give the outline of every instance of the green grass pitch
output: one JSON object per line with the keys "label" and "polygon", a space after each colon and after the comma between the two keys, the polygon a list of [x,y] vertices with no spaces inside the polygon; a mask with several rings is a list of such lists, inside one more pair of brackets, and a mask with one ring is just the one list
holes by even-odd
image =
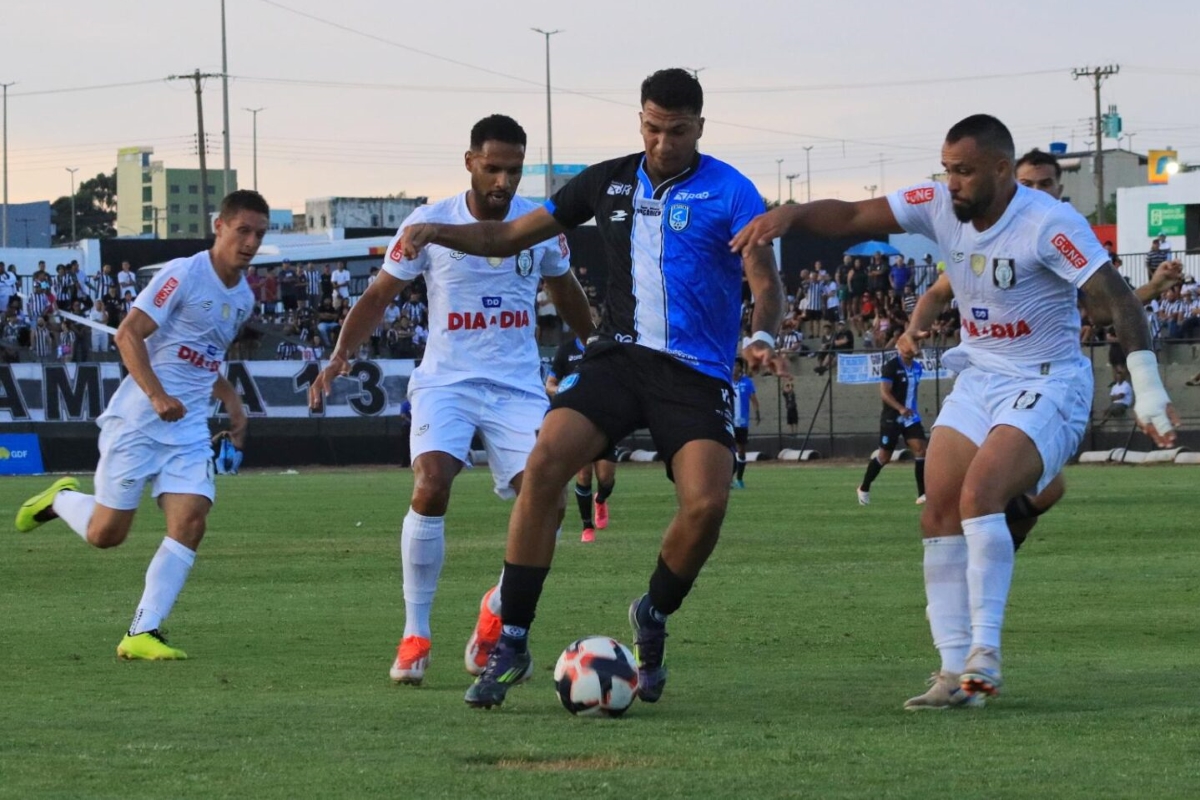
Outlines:
{"label": "green grass pitch", "polygon": [[[870,508],[858,507],[853,493],[862,466],[750,466],[745,491],[734,491],[720,546],[669,631],[670,684],[658,705],[635,704],[621,720],[577,719],[562,710],[552,691],[551,671],[560,649],[577,636],[608,633],[629,644],[626,605],[644,590],[674,498],[660,466],[621,466],[610,525],[591,546],[580,544],[573,502],[531,636],[537,676],[489,713],[465,707],[462,653],[481,593],[499,574],[509,506],[493,497],[486,469],[464,473],[457,481],[447,524],[447,560],[435,609],[433,662],[422,688],[391,686],[387,673],[403,623],[397,534],[411,489],[411,473],[395,469],[253,473],[219,480],[219,496],[196,567],[167,627],[192,660],[158,664],[117,662],[114,650],[141,592],[144,571],[162,535],[162,517],[147,499],[127,544],[103,553],[86,547],[58,521],[27,535],[0,532],[0,797],[489,798],[595,797],[666,798],[1178,798],[1200,796],[1200,549],[1195,474],[1185,468],[1071,468],[1067,500],[1041,522],[1018,559],[1005,636],[1005,693],[983,710],[912,714],[900,709],[937,665],[924,616],[919,537],[910,466],[889,466],[874,486]],[[0,478],[0,511],[7,519],[46,479]]]}

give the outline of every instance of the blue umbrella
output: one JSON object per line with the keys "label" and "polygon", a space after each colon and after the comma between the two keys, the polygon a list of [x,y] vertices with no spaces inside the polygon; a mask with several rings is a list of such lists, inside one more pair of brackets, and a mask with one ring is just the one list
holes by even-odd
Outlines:
{"label": "blue umbrella", "polygon": [[901,255],[900,251],[889,244],[885,242],[877,241],[867,241],[854,246],[845,251],[845,255],[854,256],[872,256],[877,253],[881,253],[885,256],[890,256]]}

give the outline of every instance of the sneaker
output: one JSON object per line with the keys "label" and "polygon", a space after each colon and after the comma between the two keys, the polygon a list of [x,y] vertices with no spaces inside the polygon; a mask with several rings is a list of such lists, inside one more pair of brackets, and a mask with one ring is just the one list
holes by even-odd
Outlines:
{"label": "sneaker", "polygon": [[469,706],[476,708],[489,708],[502,705],[509,688],[526,681],[533,675],[533,662],[529,652],[518,653],[501,641],[491,651],[486,668],[476,679],[466,692],[464,700]]}
{"label": "sneaker", "polygon": [[17,530],[21,532],[30,532],[46,522],[55,519],[58,515],[53,511],[52,504],[57,494],[64,490],[77,491],[79,487],[78,480],[73,477],[65,477],[56,481],[42,492],[28,499],[18,510],[14,523]]}
{"label": "sneaker", "polygon": [[915,505],[924,505],[926,502],[926,494],[921,494],[916,498]]}
{"label": "sneaker", "polygon": [[746,488],[744,480],[740,479],[736,479],[733,483],[733,488],[742,489]]}
{"label": "sneaker", "polygon": [[431,641],[427,638],[415,635],[404,636],[398,647],[397,656],[389,672],[391,679],[397,684],[420,685],[423,680],[424,674],[430,660]]}
{"label": "sneaker", "polygon": [[585,527],[582,532],[581,537],[581,542],[590,543],[595,541],[595,529],[591,527]]}
{"label": "sneaker", "polygon": [[861,506],[868,506],[870,503],[870,492],[863,490],[860,485],[856,490],[858,502]]}
{"label": "sneaker", "polygon": [[160,631],[156,629],[151,631],[143,632],[135,635],[127,633],[117,647],[117,654],[120,659],[127,660],[185,660],[189,657],[185,652],[168,644]]}
{"label": "sneaker", "polygon": [[663,663],[664,659],[665,641],[667,634],[664,626],[640,625],[638,618],[638,609],[643,599],[648,596],[645,595],[632,601],[629,612],[629,619],[633,632],[635,641],[633,650],[638,670],[638,682],[637,695],[642,701],[652,703],[658,701],[663,692],[667,678],[667,670]]}
{"label": "sneaker", "polygon": [[933,673],[929,679],[929,689],[923,694],[911,698],[905,702],[904,709],[908,711],[941,710],[952,708],[977,708],[985,705],[985,698],[980,695],[973,695],[964,691],[960,685],[960,675],[950,672],[942,671]]}
{"label": "sneaker", "polygon": [[489,608],[489,602],[494,593],[498,591],[500,587],[494,586],[486,592],[481,601],[478,619],[472,634],[467,643],[464,656],[466,671],[475,676],[481,675],[486,668],[490,654],[500,639],[502,625],[500,616],[491,612]]}
{"label": "sneaker", "polygon": [[602,531],[608,527],[609,517],[607,502],[602,503],[597,501],[594,505],[595,528]]}
{"label": "sneaker", "polygon": [[965,668],[961,676],[961,687],[963,691],[973,695],[983,694],[996,697],[1003,683],[1000,670],[1000,656],[998,651],[990,648],[980,647],[973,647],[969,652]]}

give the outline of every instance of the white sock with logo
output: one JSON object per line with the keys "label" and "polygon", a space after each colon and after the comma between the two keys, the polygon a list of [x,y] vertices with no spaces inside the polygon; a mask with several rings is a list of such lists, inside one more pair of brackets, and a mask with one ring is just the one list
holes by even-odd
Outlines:
{"label": "white sock with logo", "polygon": [[501,601],[501,588],[503,577],[503,569],[495,586],[495,590],[487,597],[487,607],[490,612],[498,617],[501,613],[502,604]]}
{"label": "white sock with logo", "polygon": [[195,551],[166,536],[153,558],[146,573],[145,588],[129,630],[130,636],[158,629],[169,614],[185,583],[196,556]]}
{"label": "white sock with logo", "polygon": [[88,525],[93,514],[96,503],[95,496],[71,490],[64,490],[57,493],[52,504],[53,511],[79,536],[86,541]]}
{"label": "white sock with logo", "polygon": [[430,615],[440,573],[444,560],[444,517],[426,517],[410,508],[403,521],[401,543],[402,572],[406,619],[404,637],[412,635],[430,638]]}
{"label": "white sock with logo", "polygon": [[1004,513],[962,520],[968,554],[967,581],[969,587],[972,645],[999,650],[1001,629],[1013,572],[1014,548]]}
{"label": "white sock with logo", "polygon": [[957,674],[963,672],[971,640],[971,620],[967,579],[968,549],[963,536],[956,535],[924,539],[924,574],[927,599],[927,615],[934,644],[942,658],[941,670]]}

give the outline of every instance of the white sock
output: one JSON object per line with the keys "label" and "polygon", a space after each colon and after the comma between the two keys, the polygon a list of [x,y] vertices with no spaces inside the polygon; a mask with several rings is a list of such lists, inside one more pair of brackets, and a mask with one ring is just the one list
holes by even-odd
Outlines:
{"label": "white sock", "polygon": [[1013,572],[1014,548],[1004,513],[998,513],[962,521],[968,554],[967,579],[970,601],[972,645],[995,649],[999,649],[1001,628]]}
{"label": "white sock", "polygon": [[414,635],[431,639],[430,615],[440,573],[444,559],[444,517],[425,517],[410,508],[402,525],[401,551],[403,583],[406,617],[404,636]]}
{"label": "white sock", "polygon": [[924,572],[927,601],[927,615],[934,643],[942,658],[942,671],[958,674],[963,671],[971,642],[971,620],[967,579],[968,550],[964,537],[958,535],[924,539]]}
{"label": "white sock", "polygon": [[499,616],[501,613],[502,604],[501,603],[501,589],[503,577],[503,569],[495,586],[495,591],[490,594],[487,603],[488,610],[493,614]]}
{"label": "white sock", "polygon": [[53,510],[74,532],[86,541],[88,525],[93,514],[96,503],[95,496],[71,490],[65,490],[57,493],[52,504]]}
{"label": "white sock", "polygon": [[146,573],[145,588],[129,630],[130,636],[158,629],[169,614],[186,581],[187,577],[194,562],[196,553],[184,545],[166,536],[153,558]]}

